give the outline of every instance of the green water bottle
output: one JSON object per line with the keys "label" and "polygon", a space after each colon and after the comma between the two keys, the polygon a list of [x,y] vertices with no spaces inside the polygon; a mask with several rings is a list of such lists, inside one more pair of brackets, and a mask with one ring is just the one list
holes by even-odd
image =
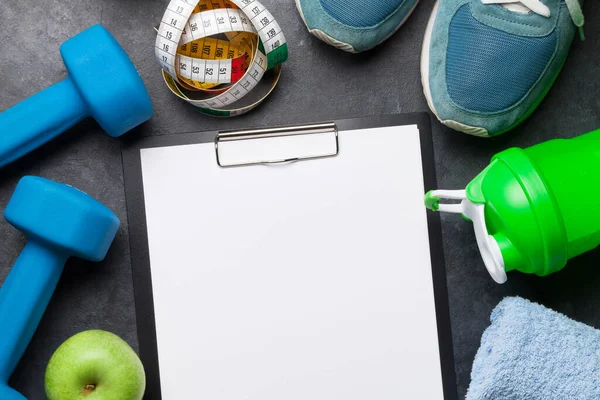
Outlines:
{"label": "green water bottle", "polygon": [[[426,193],[425,206],[434,211],[457,213],[472,221],[474,225],[477,242],[486,267],[496,282],[503,283],[507,280],[506,272],[514,270],[545,276],[563,269],[568,260],[600,245],[600,150],[600,129],[576,138],[552,140],[526,149],[512,148],[495,155],[490,164],[463,190],[437,190]],[[440,204],[440,200],[455,200],[461,202]]]}

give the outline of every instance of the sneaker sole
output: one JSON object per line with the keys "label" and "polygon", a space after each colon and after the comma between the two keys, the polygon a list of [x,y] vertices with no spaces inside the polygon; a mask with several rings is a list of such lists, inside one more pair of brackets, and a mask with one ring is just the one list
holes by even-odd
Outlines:
{"label": "sneaker sole", "polygon": [[452,120],[444,120],[440,118],[435,108],[432,100],[429,81],[430,53],[430,49],[432,33],[436,18],[439,5],[439,0],[437,0],[435,4],[428,22],[424,38],[421,55],[421,76],[423,91],[429,107],[439,121],[443,124],[450,128],[470,135],[487,138],[491,137],[486,129],[482,127],[471,126]]}
{"label": "sneaker sole", "polygon": [[[321,30],[319,29],[311,29],[308,25],[303,12],[300,4],[300,0],[295,0],[296,6],[301,17],[309,33],[316,37],[322,41],[338,49],[355,54],[360,52],[355,50],[353,46],[347,43],[342,42],[330,36]],[[411,10],[407,14],[405,17],[395,29],[388,36],[371,48],[363,51],[369,50],[381,44],[387,40],[396,33],[412,14],[421,0],[417,0],[417,1]]]}

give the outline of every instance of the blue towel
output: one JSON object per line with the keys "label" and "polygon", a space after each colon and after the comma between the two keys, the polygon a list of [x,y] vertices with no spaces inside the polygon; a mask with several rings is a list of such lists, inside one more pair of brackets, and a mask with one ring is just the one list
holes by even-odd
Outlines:
{"label": "blue towel", "polygon": [[484,332],[479,350],[475,358],[471,375],[472,380],[466,400],[600,400],[600,331],[539,305],[517,297],[511,297],[503,300],[493,311],[491,317],[491,326]]}

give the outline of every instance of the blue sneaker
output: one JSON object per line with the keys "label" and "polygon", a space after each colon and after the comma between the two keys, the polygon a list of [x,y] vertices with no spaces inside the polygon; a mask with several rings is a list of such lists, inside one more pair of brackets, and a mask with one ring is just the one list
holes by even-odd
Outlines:
{"label": "blue sneaker", "polygon": [[438,0],[431,15],[425,34],[421,62],[421,72],[424,91],[430,108],[442,123],[456,130],[473,135],[487,137],[499,135],[512,129],[526,119],[536,108],[548,92],[561,70],[578,27],[583,40],[583,16],[579,0]]}
{"label": "blue sneaker", "polygon": [[356,53],[368,50],[380,44],[397,31],[408,18],[420,0],[296,0],[296,4],[302,18],[310,33],[325,42],[347,52]]}

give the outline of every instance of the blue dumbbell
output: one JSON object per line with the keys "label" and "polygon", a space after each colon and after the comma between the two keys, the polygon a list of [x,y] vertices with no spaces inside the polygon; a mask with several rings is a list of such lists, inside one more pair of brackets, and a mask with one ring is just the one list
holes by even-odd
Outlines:
{"label": "blue dumbbell", "polygon": [[149,96],[142,80],[124,50],[107,30],[100,25],[95,25],[68,40],[60,46],[60,51],[69,75],[66,79],[34,95],[0,114],[0,167],[5,165],[23,156],[54,138],[86,117],[92,116],[110,136],[118,137],[151,118],[152,108]]}
{"label": "blue dumbbell", "polygon": [[23,396],[8,386],[8,381],[30,341],[49,302],[63,269],[64,264],[69,257],[73,256],[97,262],[103,260],[119,228],[120,222],[117,216],[102,204],[88,195],[70,186],[54,182],[43,178],[28,176],[21,179],[5,210],[4,216],[9,223],[24,232],[29,240],[0,289],[0,400],[25,400]]}

